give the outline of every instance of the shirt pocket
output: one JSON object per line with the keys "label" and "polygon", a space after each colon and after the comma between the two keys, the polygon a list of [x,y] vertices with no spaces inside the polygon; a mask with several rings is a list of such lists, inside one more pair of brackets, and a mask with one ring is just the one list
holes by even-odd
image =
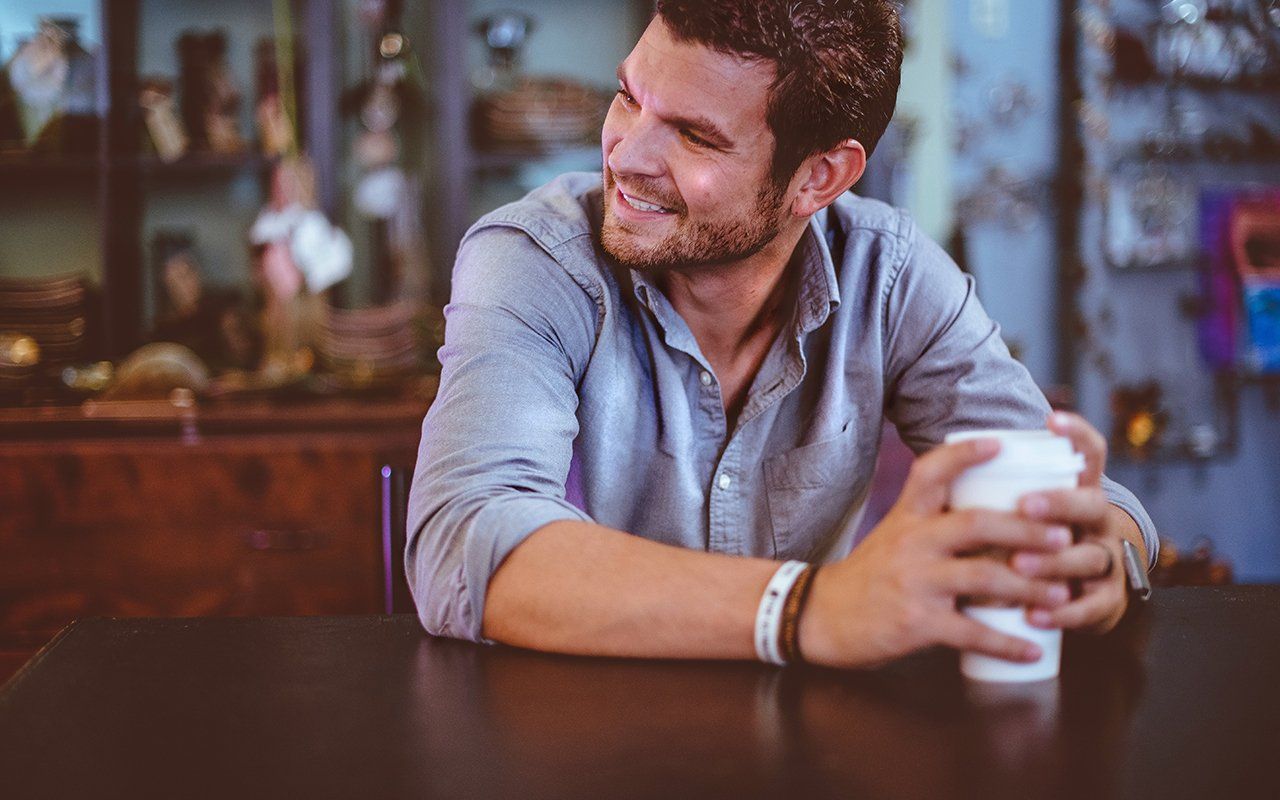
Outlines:
{"label": "shirt pocket", "polygon": [[776,558],[808,560],[826,543],[849,514],[862,501],[868,481],[861,466],[868,444],[858,435],[857,426],[851,421],[834,437],[800,447],[765,460],[764,465],[767,498]]}

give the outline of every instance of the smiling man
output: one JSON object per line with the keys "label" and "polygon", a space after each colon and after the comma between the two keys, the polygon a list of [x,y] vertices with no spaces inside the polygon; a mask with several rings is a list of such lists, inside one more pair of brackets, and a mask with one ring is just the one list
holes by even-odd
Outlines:
{"label": "smiling man", "polygon": [[[602,131],[603,174],[568,174],[477,222],[462,241],[455,269],[438,397],[427,414],[410,501],[407,571],[423,624],[430,633],[578,654],[796,660],[851,667],[874,665],[938,644],[1019,660],[1035,660],[1035,645],[986,628],[956,611],[962,597],[978,595],[1027,606],[1032,624],[1105,633],[1126,609],[1121,541],[1154,558],[1155,530],[1135,497],[1103,476],[1105,441],[1082,418],[1054,414],[980,307],[969,279],[898,210],[849,194],[893,113],[903,43],[895,4],[886,0],[667,1],[618,70],[619,87]],[[1080,489],[1028,496],[1017,513],[956,512],[946,508],[948,485],[962,470],[995,454],[989,443],[939,444],[951,430],[1043,427],[1046,421],[1087,456]],[[886,415],[920,456],[897,505],[862,542],[854,542]],[[1016,551],[1009,563],[970,556],[989,545]]]}

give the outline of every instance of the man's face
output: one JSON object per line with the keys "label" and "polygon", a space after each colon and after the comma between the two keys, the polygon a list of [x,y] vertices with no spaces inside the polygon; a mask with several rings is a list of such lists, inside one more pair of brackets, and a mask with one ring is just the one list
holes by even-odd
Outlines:
{"label": "man's face", "polygon": [[604,213],[602,240],[605,251],[618,262],[634,269],[686,268],[734,261],[755,254],[776,237],[787,218],[786,187],[777,187],[769,174],[775,141],[765,119],[768,89],[774,75],[773,65],[758,61],[748,62],[698,45],[674,40],[660,18],[656,17],[618,71],[619,87],[602,130]]}

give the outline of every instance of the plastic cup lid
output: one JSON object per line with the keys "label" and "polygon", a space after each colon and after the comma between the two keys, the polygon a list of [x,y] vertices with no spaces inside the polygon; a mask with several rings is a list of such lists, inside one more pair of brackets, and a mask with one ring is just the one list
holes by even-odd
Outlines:
{"label": "plastic cup lid", "polygon": [[1084,470],[1085,460],[1084,455],[1074,452],[1070,439],[1045,430],[974,430],[948,433],[943,441],[948,444],[977,439],[991,438],[999,440],[1001,447],[999,454],[989,461],[978,465],[974,469],[985,471],[994,471],[1034,469],[1040,471],[1067,472],[1078,474]]}

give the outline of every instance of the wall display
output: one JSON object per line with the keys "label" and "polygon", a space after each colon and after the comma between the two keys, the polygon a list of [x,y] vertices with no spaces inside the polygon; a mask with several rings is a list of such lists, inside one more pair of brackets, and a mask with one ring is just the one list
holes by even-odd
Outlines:
{"label": "wall display", "polygon": [[475,86],[481,92],[473,112],[473,136],[479,146],[491,150],[544,153],[590,144],[597,140],[611,96],[577,81],[561,78],[522,76],[519,71],[521,49],[534,26],[533,18],[514,12],[504,12],[481,19],[476,31],[483,37],[489,54],[489,64],[472,76]]}
{"label": "wall display", "polygon": [[1112,441],[1122,445],[1121,453],[1137,460],[1146,460],[1159,450],[1168,420],[1168,413],[1162,402],[1163,389],[1159,383],[1153,381],[1134,386],[1122,385],[1113,389],[1111,398],[1113,421]]}
{"label": "wall display", "polygon": [[1280,79],[1280,61],[1276,57],[1280,31],[1275,4],[1254,0],[1171,0],[1162,6],[1159,23],[1154,27],[1154,49],[1156,62],[1163,76],[1223,83],[1243,83],[1262,84],[1273,83]]}
{"label": "wall display", "polygon": [[4,70],[3,87],[0,91],[0,140],[9,140],[9,146],[44,152],[75,153],[93,153],[97,130],[95,56],[81,44],[79,37],[79,19],[72,17],[41,18],[37,34],[20,46]]}
{"label": "wall display", "polygon": [[342,111],[360,125],[350,143],[350,160],[359,168],[350,199],[369,241],[376,279],[372,298],[375,303],[392,303],[407,299],[419,301],[427,294],[429,267],[420,174],[421,132],[427,122],[425,81],[414,43],[405,32],[402,3],[397,0],[385,0],[361,5],[359,20],[370,61],[361,80],[343,92]]}
{"label": "wall display", "polygon": [[1197,204],[1197,187],[1192,181],[1178,178],[1162,167],[1150,166],[1121,178],[1115,178],[1108,184],[1105,198],[1106,214],[1106,250],[1108,261],[1112,266],[1124,269],[1147,269],[1171,266],[1185,266],[1193,262],[1200,250],[1195,228]]}
{"label": "wall display", "polygon": [[0,278],[0,336],[4,337],[0,361],[0,392],[11,398],[27,388],[54,381],[63,367],[81,361],[86,353],[88,323],[87,292],[83,278],[75,274],[46,278]]}
{"label": "wall display", "polygon": [[1248,359],[1251,367],[1259,372],[1280,373],[1280,202],[1253,201],[1238,204],[1232,212],[1230,238],[1234,264],[1239,276],[1250,341]]}
{"label": "wall display", "polygon": [[[1074,102],[1083,154],[1080,255],[1073,298],[1078,310],[1076,363],[1084,383],[1103,390],[1082,399],[1083,408],[1110,407],[1115,452],[1132,457],[1208,458],[1235,447],[1237,427],[1234,386],[1280,365],[1280,314],[1280,279],[1268,265],[1239,266],[1249,248],[1239,244],[1240,209],[1280,178],[1280,4],[1266,0],[1171,0],[1154,4],[1137,0],[1082,0],[1076,4],[1079,96]],[[1134,439],[1155,416],[1143,411],[1137,387],[1158,386],[1159,433],[1139,449]],[[1204,369],[1188,369],[1187,354],[1199,350]]]}
{"label": "wall display", "polygon": [[162,230],[155,234],[151,244],[153,272],[157,302],[156,322],[149,338],[154,342],[168,342],[186,346],[213,370],[253,368],[260,353],[260,334],[254,329],[238,291],[234,289],[207,285],[195,244],[194,233],[189,230]]}
{"label": "wall display", "polygon": [[175,162],[187,153],[189,141],[178,114],[171,81],[162,77],[152,77],[143,80],[138,102],[143,109],[144,119],[152,143],[160,160],[166,163]]}
{"label": "wall display", "polygon": [[294,66],[293,73],[284,75],[282,80],[281,65],[276,56],[277,42],[271,38],[259,42],[255,49],[255,78],[256,90],[255,117],[261,154],[269,158],[281,157],[295,151],[299,144],[295,132],[296,107],[292,112],[294,116],[290,117],[289,100],[281,89],[282,84],[287,86],[291,83],[290,79],[299,72],[298,65]]}
{"label": "wall display", "polygon": [[226,61],[227,33],[221,29],[209,32],[189,31],[182,34],[176,44],[179,59],[182,118],[195,150],[223,153],[240,153],[247,147],[238,129],[238,112],[241,96],[232,72]]}

